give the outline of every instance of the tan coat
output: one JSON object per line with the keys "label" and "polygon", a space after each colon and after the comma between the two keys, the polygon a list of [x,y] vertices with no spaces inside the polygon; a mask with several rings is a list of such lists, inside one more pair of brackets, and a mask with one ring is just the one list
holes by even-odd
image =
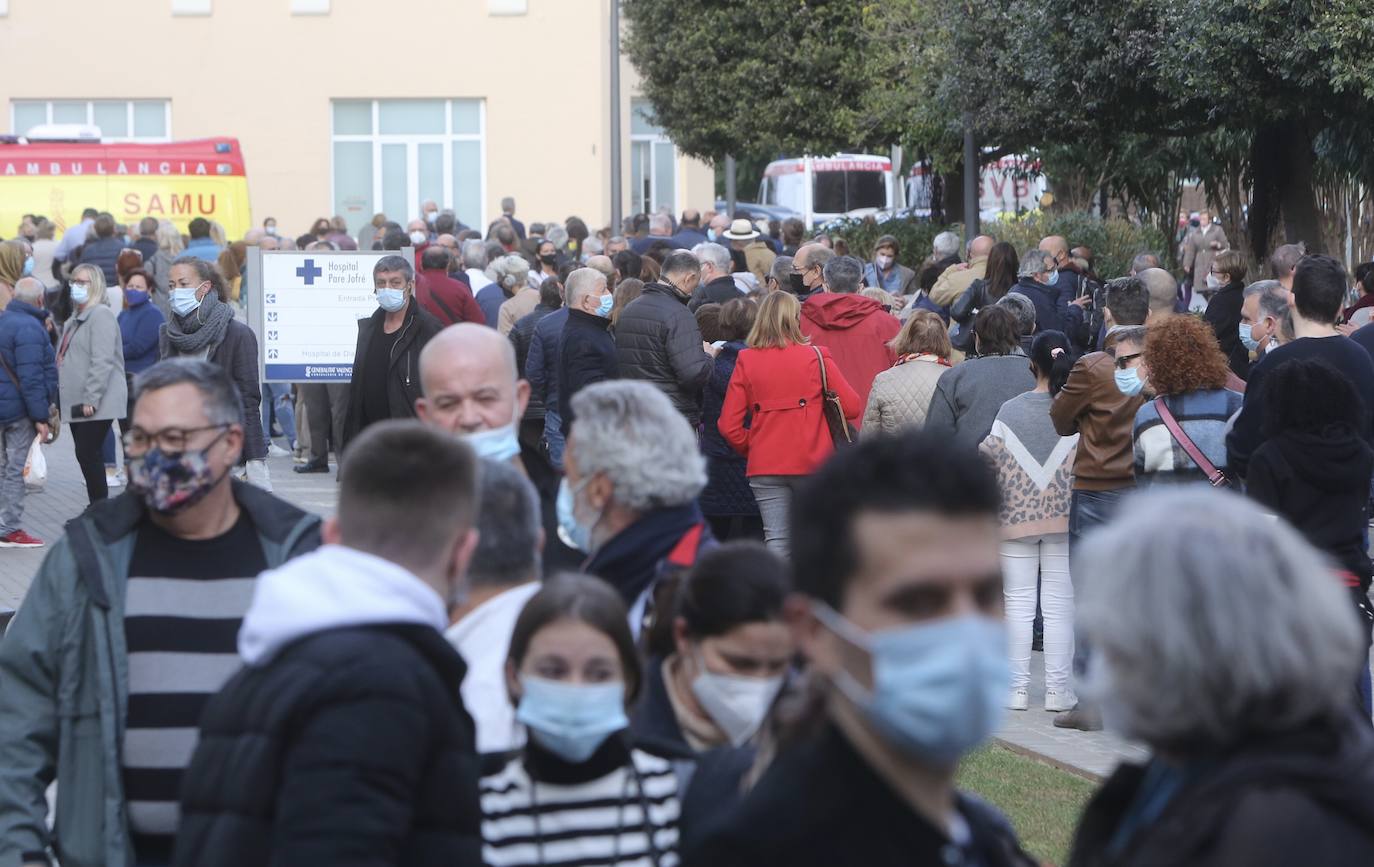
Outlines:
{"label": "tan coat", "polygon": [[767,286],[766,280],[768,273],[776,259],[776,255],[770,246],[764,242],[756,239],[743,248],[748,271],[757,278],[759,287]]}
{"label": "tan coat", "polygon": [[1192,286],[1196,292],[1207,288],[1207,278],[1214,258],[1217,252],[1228,249],[1229,243],[1225,233],[1220,224],[1213,222],[1206,229],[1191,233],[1185,240],[1183,254],[1183,265],[1185,272],[1192,277]]}
{"label": "tan coat", "polygon": [[533,311],[538,306],[540,294],[537,289],[527,287],[522,289],[502,303],[499,309],[498,322],[498,331],[503,335],[509,335],[516,321]]}
{"label": "tan coat", "polygon": [[930,290],[929,296],[934,303],[943,307],[948,307],[958,299],[974,280],[986,278],[987,256],[971,258],[968,268],[959,269],[952,266],[943,272]]}

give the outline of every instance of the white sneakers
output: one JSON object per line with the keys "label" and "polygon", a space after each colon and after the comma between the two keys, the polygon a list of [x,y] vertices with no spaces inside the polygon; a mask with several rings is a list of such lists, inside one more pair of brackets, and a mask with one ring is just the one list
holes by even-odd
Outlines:
{"label": "white sneakers", "polygon": [[[1071,691],[1065,690],[1060,691],[1048,690],[1045,696],[1044,709],[1049,712],[1061,712],[1073,709],[1077,703],[1077,698]],[[1009,692],[1005,708],[1015,711],[1025,711],[1029,709],[1029,695],[1028,688],[1012,688]]]}
{"label": "white sneakers", "polygon": [[279,446],[274,442],[269,442],[269,456],[275,458],[288,457],[292,455],[292,452]]}
{"label": "white sneakers", "polygon": [[1071,691],[1067,690],[1046,690],[1044,709],[1048,712],[1063,712],[1071,710],[1077,705],[1078,699]]}

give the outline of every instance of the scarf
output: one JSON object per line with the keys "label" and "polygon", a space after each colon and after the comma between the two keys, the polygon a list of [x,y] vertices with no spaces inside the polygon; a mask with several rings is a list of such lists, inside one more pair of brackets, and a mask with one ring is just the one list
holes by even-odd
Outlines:
{"label": "scarf", "polygon": [[203,353],[208,357],[223,340],[229,324],[234,318],[232,309],[219,299],[218,295],[212,292],[206,295],[197,309],[184,318],[172,313],[163,332],[163,339],[174,351],[169,353],[166,346],[161,347],[163,357],[170,355],[195,355]]}
{"label": "scarf", "polygon": [[900,366],[907,363],[915,361],[922,361],[935,363],[941,366],[947,367],[951,366],[950,362],[946,359],[930,353],[911,353],[903,355],[899,358],[894,366]]}

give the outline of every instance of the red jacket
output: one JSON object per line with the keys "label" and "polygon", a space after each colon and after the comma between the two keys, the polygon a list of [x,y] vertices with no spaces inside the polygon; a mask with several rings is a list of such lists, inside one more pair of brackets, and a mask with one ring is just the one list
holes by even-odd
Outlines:
{"label": "red jacket", "polygon": [[427,269],[417,274],[416,287],[416,297],[421,306],[433,315],[445,326],[460,322],[472,322],[478,324],[486,324],[484,315],[467,285],[449,276],[444,269]]}
{"label": "red jacket", "polygon": [[859,396],[862,405],[866,405],[874,378],[895,364],[896,356],[887,346],[902,327],[897,319],[884,311],[877,301],[855,294],[818,293],[808,298],[802,306],[801,331],[815,345],[825,347],[833,354],[836,364]]}
{"label": "red jacket", "polygon": [[[746,475],[808,475],[835,451],[823,411],[821,376],[815,349],[807,344],[781,348],[741,350],[727,389],[717,430],[734,449],[747,457]],[[857,419],[866,407],[828,352],[821,347],[830,389],[838,395],[847,419]],[[744,428],[746,413],[752,415],[749,429]]]}

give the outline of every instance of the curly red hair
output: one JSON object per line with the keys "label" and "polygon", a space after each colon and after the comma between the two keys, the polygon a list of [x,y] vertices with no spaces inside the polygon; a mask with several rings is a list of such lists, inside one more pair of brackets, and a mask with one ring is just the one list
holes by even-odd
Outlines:
{"label": "curly red hair", "polygon": [[1194,391],[1224,388],[1229,372],[1227,359],[1221,351],[1213,329],[1205,321],[1190,315],[1176,315],[1148,328],[1143,354],[1150,385],[1158,395],[1171,395]]}

